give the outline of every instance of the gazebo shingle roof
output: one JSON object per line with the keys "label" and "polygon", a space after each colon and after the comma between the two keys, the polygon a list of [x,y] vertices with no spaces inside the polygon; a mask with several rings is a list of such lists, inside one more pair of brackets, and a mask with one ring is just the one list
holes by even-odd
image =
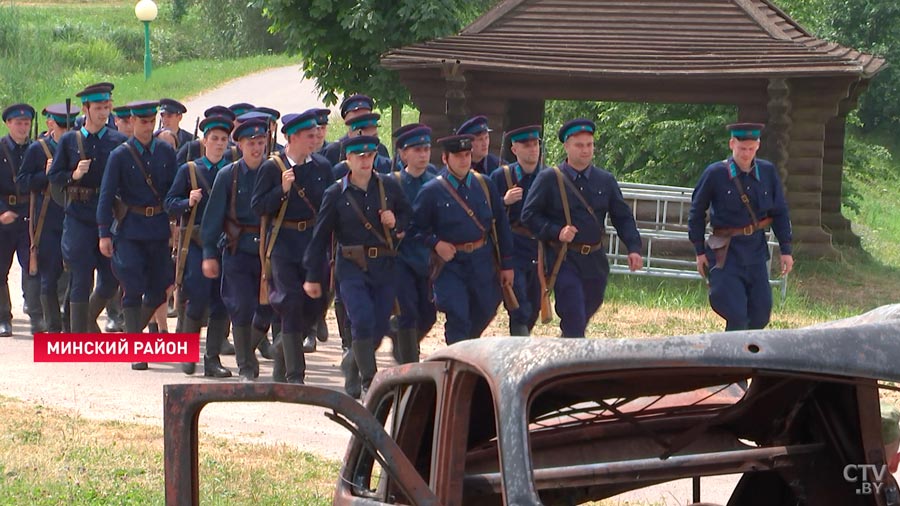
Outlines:
{"label": "gazebo shingle roof", "polygon": [[459,61],[466,69],[529,73],[538,71],[559,72],[570,76],[725,77],[784,77],[845,75],[871,79],[885,64],[883,59],[813,37],[783,12],[767,0],[505,0],[465,29],[461,34],[408,46],[388,52],[382,58],[382,65],[395,70],[439,66],[446,62]]}

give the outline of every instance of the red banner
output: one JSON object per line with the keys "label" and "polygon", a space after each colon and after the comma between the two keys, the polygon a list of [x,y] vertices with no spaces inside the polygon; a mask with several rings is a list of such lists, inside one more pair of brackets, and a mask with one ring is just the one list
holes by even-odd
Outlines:
{"label": "red banner", "polygon": [[34,362],[198,362],[200,353],[199,334],[181,333],[142,333],[138,334],[108,333],[63,334],[40,333],[34,335]]}

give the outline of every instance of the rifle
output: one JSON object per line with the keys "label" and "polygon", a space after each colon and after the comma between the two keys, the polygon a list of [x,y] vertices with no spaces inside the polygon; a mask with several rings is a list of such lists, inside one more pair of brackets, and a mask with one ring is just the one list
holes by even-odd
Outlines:
{"label": "rifle", "polygon": [[[503,285],[501,281],[501,289],[504,305],[507,311],[514,311],[520,307],[512,285]],[[494,248],[494,262],[499,277],[501,270],[501,256],[499,248],[498,236],[496,226],[496,220],[492,218],[491,225],[491,237]],[[475,174],[484,192],[490,207],[490,192],[484,179],[486,176]]]}
{"label": "rifle", "polygon": [[266,234],[268,226],[268,216],[262,216],[260,222],[259,254],[261,263],[261,274],[258,300],[260,305],[269,305],[269,292],[268,281],[271,276],[270,267],[266,257],[267,247]]}
{"label": "rifle", "polygon": [[[194,224],[196,217],[197,209],[200,205],[199,201],[197,204],[192,207],[189,215],[188,222],[183,233],[180,232],[180,226],[178,237],[175,243],[176,247],[175,252],[175,286],[177,290],[181,289],[183,283],[183,279],[186,260],[188,254],[193,233]],[[188,161],[188,168],[191,185],[192,190],[199,188],[196,172],[196,164],[192,161]]]}

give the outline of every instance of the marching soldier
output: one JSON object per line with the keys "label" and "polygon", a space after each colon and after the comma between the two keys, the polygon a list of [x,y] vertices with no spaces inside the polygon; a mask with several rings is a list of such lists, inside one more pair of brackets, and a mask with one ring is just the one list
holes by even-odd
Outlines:
{"label": "marching soldier", "polygon": [[457,130],[456,135],[464,135],[468,134],[473,136],[472,147],[472,168],[477,172],[485,175],[489,175],[504,162],[499,157],[489,152],[490,148],[490,132],[492,131],[488,126],[487,116],[479,115],[466,120]]}
{"label": "marching soldier", "polygon": [[329,121],[331,111],[328,109],[321,108],[316,110],[317,116],[317,122],[319,126],[317,130],[317,135],[318,143],[316,152],[324,156],[324,153],[330,143],[326,140]]}
{"label": "marching soldier", "polygon": [[[232,137],[238,143],[243,154],[242,158],[221,169],[216,176],[201,223],[201,238],[203,246],[202,271],[210,279],[218,278],[221,271],[222,298],[232,323],[237,364],[241,381],[253,381],[259,374],[259,366],[254,351],[267,332],[271,319],[271,306],[259,303],[261,268],[259,245],[260,219],[251,209],[251,197],[265,152],[267,124],[265,120],[254,119],[241,123],[233,132]],[[221,267],[218,259],[221,255]]]}
{"label": "marching soldier", "polygon": [[[393,166],[395,171],[402,171],[405,167],[407,163],[400,154],[399,138],[405,136],[405,134],[411,130],[427,126],[420,123],[411,123],[400,127],[392,133],[392,138],[395,146],[394,153]],[[427,172],[438,176],[438,170],[434,165],[429,162],[426,167]]]}
{"label": "marching soldier", "polygon": [[491,173],[491,178],[503,198],[513,235],[514,290],[519,303],[519,308],[509,312],[509,326],[510,336],[528,336],[536,323],[540,307],[541,289],[536,266],[538,259],[538,244],[533,234],[521,221],[522,206],[541,167],[541,125],[533,125],[519,128],[508,132],[506,136],[510,139],[512,152],[516,157],[516,162],[509,165],[503,165]]}
{"label": "marching soldier", "polygon": [[[181,166],[190,161],[198,158],[204,156],[203,145],[200,140],[195,139],[181,145],[176,154],[176,162]],[[214,116],[226,116],[233,125],[236,117],[230,108],[222,106],[214,106],[204,110],[204,118],[208,118]],[[240,155],[236,146],[232,142],[229,136],[228,147],[225,152],[224,159],[229,163],[234,160],[239,159]]]}
{"label": "marching soldier", "polygon": [[336,253],[336,276],[352,329],[352,352],[361,376],[361,396],[365,396],[376,371],[375,350],[380,339],[387,333],[389,318],[395,301],[395,263],[397,234],[405,230],[410,217],[410,207],[403,192],[393,178],[374,173],[373,166],[379,139],[369,136],[359,136],[348,139],[343,146],[349,166],[350,173],[326,191],[310,245],[306,250],[303,263],[307,273],[303,289],[312,298],[322,298],[321,283],[327,279],[324,268],[328,245],[334,233],[338,246]]}
{"label": "marching soldier", "polygon": [[281,113],[273,108],[265,107],[256,107],[250,112],[265,114],[268,121],[269,141],[267,148],[268,154],[283,152],[284,146],[277,142],[277,120],[281,117]]}
{"label": "marching soldier", "polygon": [[[690,239],[694,245],[697,256],[697,270],[708,280],[710,305],[716,313],[726,320],[726,330],[763,329],[769,323],[772,305],[772,295],[767,267],[770,256],[764,228],[771,226],[779,242],[781,270],[782,275],[787,275],[793,268],[791,224],[782,186],[776,167],[772,163],[755,157],[760,146],[759,138],[764,125],[752,123],[739,123],[726,126],[731,135],[728,143],[733,155],[725,160],[713,163],[705,169],[693,193],[688,225]],[[708,208],[713,232],[709,238],[704,240]]]}
{"label": "marching soldier", "polygon": [[416,239],[424,244],[432,254],[431,277],[436,308],[446,314],[445,339],[448,344],[479,337],[494,317],[501,299],[501,286],[509,287],[513,284],[512,241],[508,220],[499,194],[490,179],[472,170],[471,156],[473,135],[455,135],[437,140],[443,149],[442,160],[446,167],[443,175],[424,185],[415,200],[412,231]]}
{"label": "marching soldier", "polygon": [[[162,98],[159,102],[160,115],[162,126],[162,130],[167,130],[174,134],[176,141],[175,149],[191,141],[197,139],[195,135],[181,128],[180,123],[187,109],[183,104],[173,99],[167,98]],[[160,132],[155,132],[155,135]]]}
{"label": "marching soldier", "polygon": [[[207,310],[209,314],[206,337],[206,350],[204,356],[204,376],[220,378],[232,377],[232,372],[221,365],[220,355],[228,330],[228,315],[221,297],[221,274],[213,278],[206,278],[202,271],[203,248],[200,238],[201,219],[209,199],[212,185],[218,172],[228,163],[224,157],[233,126],[232,117],[212,115],[204,119],[200,124],[203,135],[202,143],[205,155],[181,166],[165,199],[166,212],[181,219],[180,242],[178,246],[175,283],[180,290],[179,299],[184,302],[179,328],[185,333],[199,333]],[[194,364],[182,364],[183,372],[191,375],[194,371]]]}
{"label": "marching soldier", "polygon": [[[167,290],[173,281],[173,267],[171,261],[169,241],[170,235],[169,221],[163,207],[163,198],[171,187],[176,171],[174,149],[167,143],[157,140],[153,135],[159,103],[154,100],[130,103],[133,136],[111,152],[103,177],[97,208],[97,222],[99,230],[99,250],[105,257],[110,258],[123,291],[122,303],[126,332],[141,333],[158,307],[165,302]],[[147,362],[132,363],[133,370],[144,370],[148,368]]]}
{"label": "marching soldier", "polygon": [[59,140],[72,126],[79,112],[77,108],[69,108],[64,103],[47,106],[42,112],[47,122],[47,136],[31,144],[26,151],[17,182],[20,190],[30,192],[35,200],[32,207],[36,212],[32,221],[32,254],[37,259],[28,268],[36,267],[40,282],[40,300],[48,332],[63,332],[59,295],[60,289],[59,282],[63,275],[63,266],[61,246],[64,212],[63,208],[50,197],[47,175]]}
{"label": "marching soldier", "polygon": [[524,204],[520,219],[538,239],[547,243],[545,271],[550,270],[547,286],[552,287],[556,296],[555,304],[563,337],[584,337],[587,323],[603,302],[609,269],[609,265],[602,244],[605,217],[608,213],[620,239],[627,246],[629,268],[633,271],[642,268],[643,262],[640,254],[642,243],[630,208],[624,199],[614,175],[592,165],[595,124],[588,119],[576,119],[565,123],[557,133],[564,146],[568,158],[556,168],[539,171]]}
{"label": "marching soldier", "polygon": [[[324,314],[326,308],[322,299],[311,299],[301,288],[308,275],[303,263],[303,256],[310,242],[317,215],[326,189],[333,184],[330,164],[327,159],[315,152],[318,141],[317,111],[313,109],[300,114],[289,114],[284,117],[282,132],[289,141],[283,153],[275,154],[260,167],[251,203],[255,212],[271,225],[266,242],[266,264],[270,263],[271,273],[268,277],[270,303],[281,320],[281,334],[275,345],[274,381],[303,384],[305,375],[305,360],[302,342]],[[318,269],[325,270],[327,265],[324,259]]]}
{"label": "marching soldier", "polygon": [[[63,258],[70,271],[70,307],[71,331],[75,333],[100,332],[95,321],[110,298],[114,296],[118,287],[118,282],[112,273],[109,258],[100,253],[97,237],[97,201],[102,178],[110,152],[127,140],[123,134],[107,127],[110,113],[113,85],[109,83],[99,83],[87,87],[76,95],[81,99],[85,121],[82,127],[66,133],[61,137],[48,176],[51,185],[65,189],[68,202],[63,226],[62,245]],[[94,284],[96,270],[96,286],[91,294],[91,288]]]}
{"label": "marching soldier", "polygon": [[14,255],[18,257],[18,262],[22,270],[22,286],[31,324],[31,333],[42,332],[43,317],[40,302],[40,281],[38,277],[28,274],[30,242],[28,221],[30,201],[29,193],[20,193],[16,180],[26,151],[31,143],[30,134],[35,114],[34,108],[26,104],[15,104],[3,109],[2,118],[10,133],[0,139],[0,276],[2,276],[0,288],[0,337],[8,337],[12,335],[11,321],[12,317],[8,275]]}
{"label": "marching soldier", "polygon": [[[377,137],[380,114],[376,113],[369,113],[358,115],[345,121],[350,131],[349,136],[368,136]],[[391,174],[391,160],[377,152],[374,162],[374,170],[379,173],[384,174]],[[348,165],[345,160],[333,166],[334,179],[342,179],[348,172]]]}
{"label": "marching soldier", "polygon": [[[354,133],[354,127],[349,122],[356,117],[372,113],[374,106],[374,102],[370,97],[360,94],[356,94],[345,98],[340,105],[340,113],[342,119],[348,127],[348,133],[335,142],[331,143],[324,149],[323,153],[329,160],[333,167],[345,159],[345,154],[343,150],[343,143],[349,138],[360,133]],[[386,158],[390,156],[386,148],[379,143],[378,148],[378,154]]]}
{"label": "marching soldier", "polygon": [[[428,275],[429,249],[421,243],[409,238],[401,242],[398,249],[399,257],[395,271],[397,280],[397,299],[400,311],[398,318],[398,329],[395,341],[395,356],[399,363],[417,362],[419,358],[419,343],[431,329],[436,320],[436,309],[431,298]],[[431,152],[431,128],[419,124],[416,128],[408,129],[397,137],[398,158],[405,168],[395,174],[408,200],[413,203],[425,184],[433,180],[436,176],[428,171]]]}

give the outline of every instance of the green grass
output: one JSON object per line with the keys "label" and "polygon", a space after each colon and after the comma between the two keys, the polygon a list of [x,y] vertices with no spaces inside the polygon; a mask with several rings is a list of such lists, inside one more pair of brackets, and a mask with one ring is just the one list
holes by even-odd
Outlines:
{"label": "green grass", "polygon": [[[129,423],[92,421],[58,410],[41,406],[32,406],[10,398],[0,397],[0,490],[0,505],[54,506],[59,505],[164,505],[163,444],[161,428]],[[339,466],[337,462],[325,460],[283,445],[249,445],[203,435],[200,444],[200,496],[203,504],[226,505],[262,504],[330,505]]]}

